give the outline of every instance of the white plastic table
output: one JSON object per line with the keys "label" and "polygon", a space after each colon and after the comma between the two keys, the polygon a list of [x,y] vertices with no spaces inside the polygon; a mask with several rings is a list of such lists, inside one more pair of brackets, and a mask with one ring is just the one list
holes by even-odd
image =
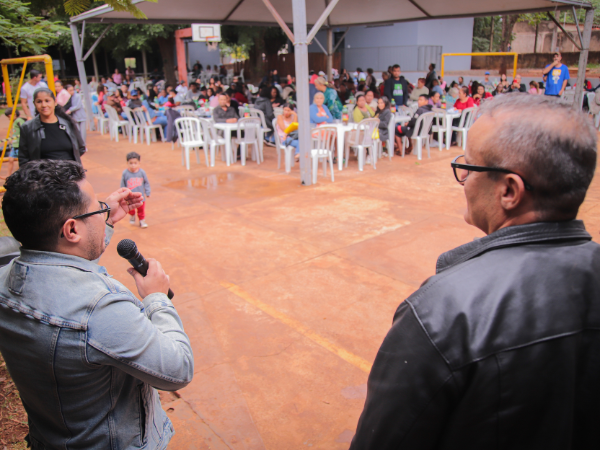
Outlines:
{"label": "white plastic table", "polygon": [[342,172],[343,164],[343,157],[344,147],[345,133],[354,129],[357,127],[357,123],[350,123],[344,124],[342,121],[337,123],[325,123],[321,126],[331,126],[337,128],[337,150],[338,170]]}
{"label": "white plastic table", "polygon": [[412,117],[407,115],[401,114],[396,113],[394,116],[395,123],[406,123],[410,121]]}
{"label": "white plastic table", "polygon": [[445,110],[445,113],[438,112],[435,116],[443,117],[444,113],[446,117],[446,150],[450,149],[451,140],[452,132],[452,123],[453,119],[458,118],[462,115],[461,111],[453,109]]}
{"label": "white plastic table", "polygon": [[[215,123],[215,129],[224,131],[224,137],[225,141],[226,151],[230,155],[232,155],[231,135],[232,131],[237,131],[238,123]],[[211,166],[214,166],[215,163],[213,159],[211,162]]]}

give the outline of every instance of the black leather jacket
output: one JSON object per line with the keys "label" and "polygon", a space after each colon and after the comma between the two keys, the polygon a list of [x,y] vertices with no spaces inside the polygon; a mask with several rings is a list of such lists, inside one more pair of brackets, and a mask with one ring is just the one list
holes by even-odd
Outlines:
{"label": "black leather jacket", "polygon": [[489,449],[592,449],[600,446],[600,246],[592,242],[581,221],[541,223],[509,227],[440,255],[437,265],[437,274],[429,279],[397,309],[393,324],[378,353],[369,377],[367,399],[351,446],[351,450],[444,449],[476,450]]}
{"label": "black leather jacket", "polygon": [[[41,159],[41,141],[44,137],[44,131],[39,116],[35,116],[32,120],[28,121],[21,126],[19,145],[19,166],[21,166],[29,161]],[[71,140],[74,159],[81,164],[80,155],[86,152],[86,146],[77,127],[70,121],[61,117],[57,117],[59,124],[66,126],[67,132]]]}

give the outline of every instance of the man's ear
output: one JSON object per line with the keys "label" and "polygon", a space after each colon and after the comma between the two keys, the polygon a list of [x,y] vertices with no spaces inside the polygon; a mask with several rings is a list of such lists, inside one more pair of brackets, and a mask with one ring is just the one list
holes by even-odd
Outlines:
{"label": "man's ear", "polygon": [[80,242],[81,238],[79,225],[77,221],[73,219],[69,219],[62,225],[61,231],[60,238],[65,239],[68,243],[72,244],[76,244]]}
{"label": "man's ear", "polygon": [[503,177],[503,181],[501,184],[501,197],[500,199],[501,205],[505,211],[513,211],[522,206],[524,201],[525,201],[526,191],[523,180],[518,175],[512,174],[507,174]]}

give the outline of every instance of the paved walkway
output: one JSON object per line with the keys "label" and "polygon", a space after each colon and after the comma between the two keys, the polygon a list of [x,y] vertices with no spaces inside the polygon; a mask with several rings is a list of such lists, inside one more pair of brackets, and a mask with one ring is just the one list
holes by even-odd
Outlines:
{"label": "paved walkway", "polygon": [[[135,285],[125,270],[129,265],[116,254],[116,245],[122,238],[134,239],[145,256],[157,258],[170,275],[177,308],[193,344],[195,359],[195,378],[187,388],[175,393],[162,393],[163,405],[175,424],[176,434],[170,449],[347,449],[365,399],[368,371],[398,305],[433,273],[437,255],[483,234],[463,221],[466,200],[448,165],[461,149],[440,152],[432,147],[431,158],[418,162],[415,156],[380,161],[376,171],[369,166],[359,174],[355,158],[344,172],[335,172],[335,184],[320,173],[317,186],[299,186],[298,165],[290,176],[277,169],[275,149],[265,146],[265,164],[227,167],[221,162],[211,169],[192,160],[192,170],[186,171],[180,164],[180,150],[170,144],[134,145],[123,139],[118,143],[92,132],[84,164],[100,199],[118,187],[127,151],[139,151],[153,188],[147,207],[149,228],[144,230],[125,221],[117,226],[113,240],[101,261],[111,273],[135,292]],[[600,228],[600,186],[596,180],[580,214],[596,239]],[[4,117],[0,118],[0,132],[5,133],[7,124]]]}

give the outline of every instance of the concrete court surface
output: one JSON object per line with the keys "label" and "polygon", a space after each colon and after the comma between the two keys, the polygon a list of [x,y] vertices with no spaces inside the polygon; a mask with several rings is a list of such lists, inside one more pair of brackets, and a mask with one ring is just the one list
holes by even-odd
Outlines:
{"label": "concrete court surface", "polygon": [[[290,176],[277,169],[275,148],[265,146],[265,163],[227,166],[219,160],[215,168],[206,168],[202,151],[198,165],[193,154],[190,172],[181,167],[181,150],[166,143],[131,144],[123,136],[118,144],[94,131],[88,137],[89,152],[82,159],[100,200],[118,187],[127,151],[139,151],[153,190],[147,205],[147,230],[121,221],[100,263],[136,293],[135,286],[125,270],[129,265],[116,254],[116,243],[125,237],[135,240],[144,256],[157,258],[170,275],[175,304],[192,342],[195,356],[195,378],[189,386],[176,393],[161,393],[163,403],[177,430],[169,449],[347,449],[351,440],[365,399],[368,371],[398,305],[434,272],[437,255],[484,234],[463,221],[465,202],[461,186],[455,181],[449,162],[462,151],[455,146],[449,151],[432,148],[431,158],[418,162],[415,156],[380,160],[375,171],[368,165],[361,174],[353,157],[344,172],[335,171],[335,182],[319,173],[318,185],[300,187],[297,164]],[[600,229],[600,187],[596,177],[580,214],[596,240]],[[1,117],[0,132],[6,133],[7,120]]]}

